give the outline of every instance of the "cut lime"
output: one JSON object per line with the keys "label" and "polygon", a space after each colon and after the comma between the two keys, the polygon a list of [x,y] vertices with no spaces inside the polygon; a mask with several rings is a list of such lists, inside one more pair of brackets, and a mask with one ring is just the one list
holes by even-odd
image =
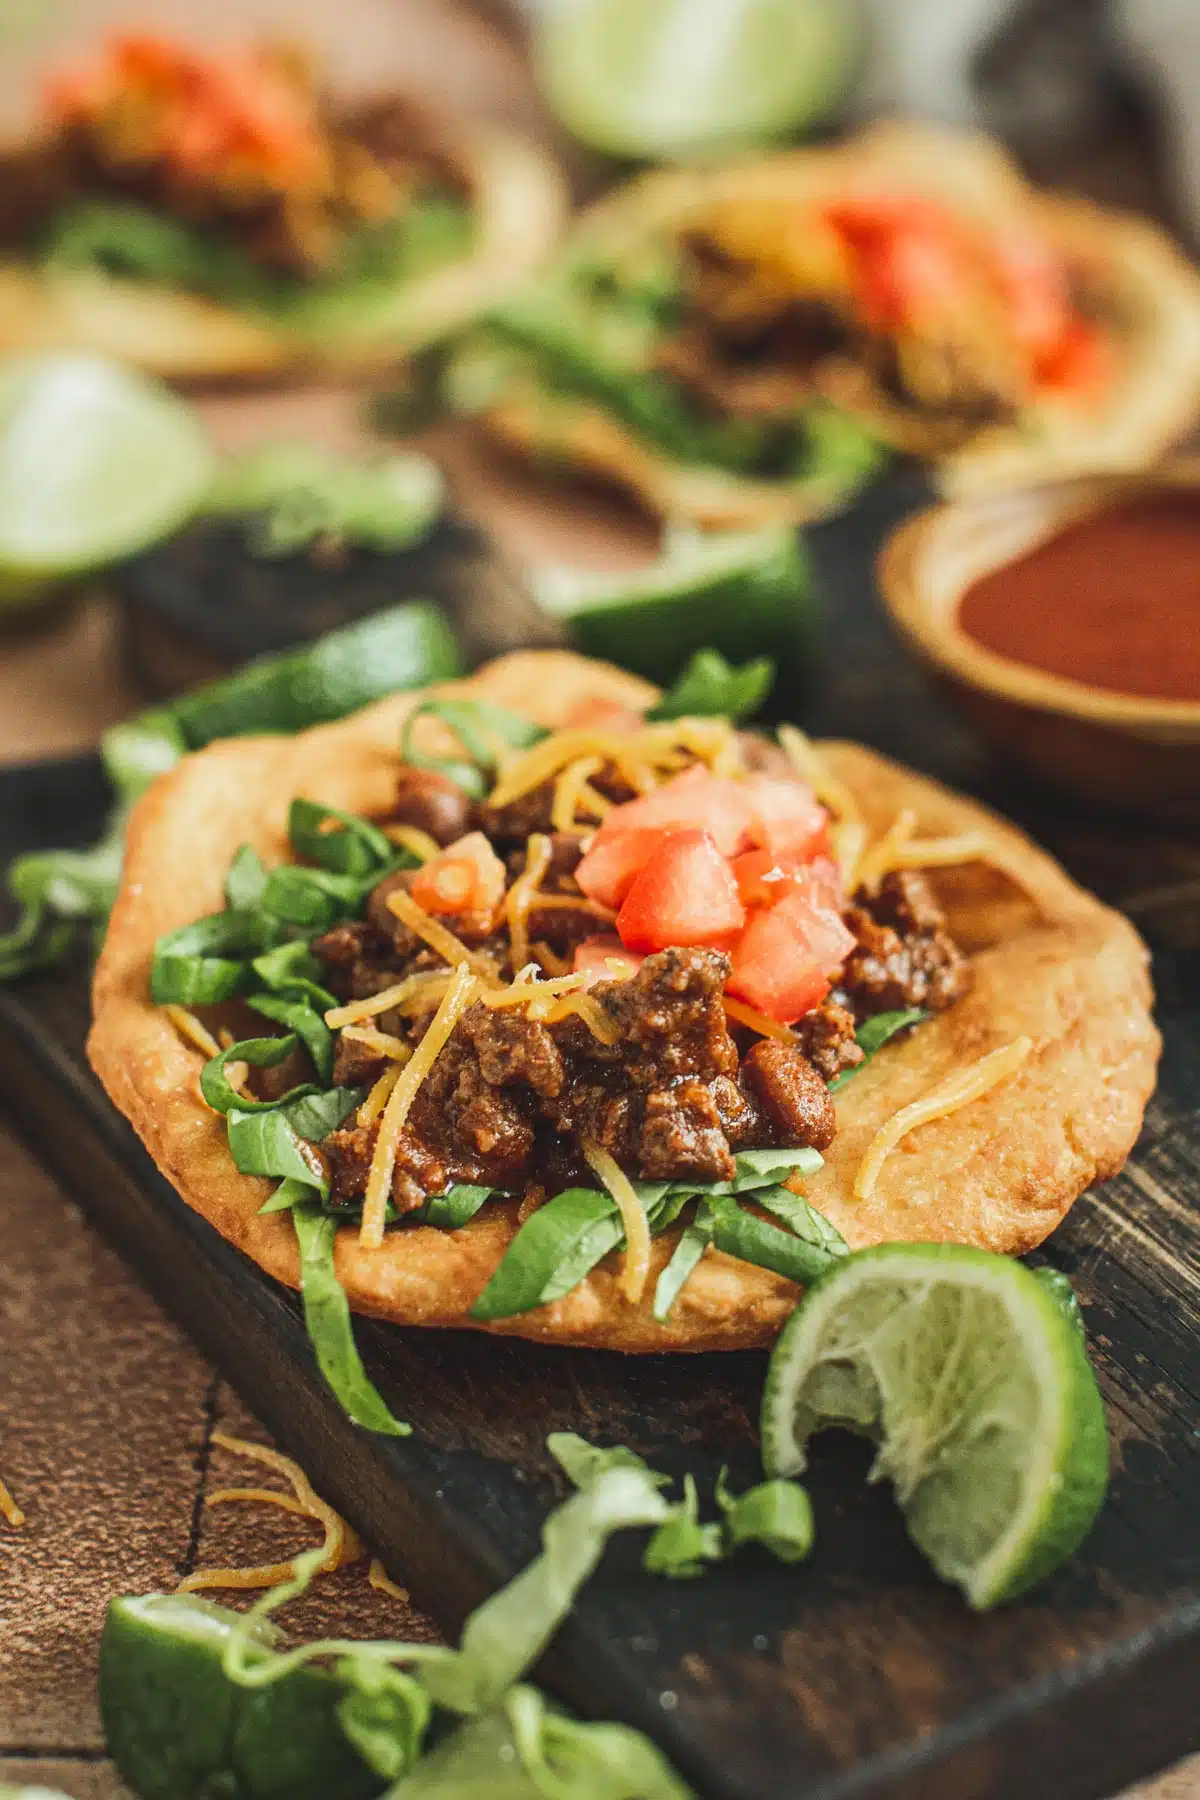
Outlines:
{"label": "cut lime", "polygon": [[956,1245],[888,1244],[843,1258],[805,1294],[773,1351],[762,1407],[762,1456],[769,1475],[793,1475],[804,1468],[807,1438],[827,1426],[840,1426],[870,1437],[880,1446],[871,1479],[890,1477],[913,1539],[940,1575],[959,1584],[973,1608],[984,1609],[1020,1594],[1044,1578],[1078,1547],[1096,1516],[1107,1486],[1108,1446],[1104,1411],[1081,1331],[1056,1290],[1015,1260]]}
{"label": "cut lime", "polygon": [[715,649],[737,664],[765,654],[791,676],[801,672],[811,659],[814,622],[808,563],[798,534],[792,527],[770,527],[762,530],[683,538],[669,544],[663,556],[647,568],[620,575],[593,574],[575,570],[547,570],[535,581],[535,596],[544,610],[563,622],[572,644],[587,654],[613,661],[662,684],[672,680],[696,650]]}
{"label": "cut lime", "polygon": [[124,1780],[142,1800],[308,1800],[365,1800],[379,1791],[380,1782],[353,1749],[339,1723],[336,1707],[345,1689],[328,1670],[302,1664],[271,1684],[246,1690],[225,1677],[221,1656],[241,1615],[193,1596],[118,1598],[108,1608],[100,1649],[100,1704],[108,1748]]}
{"label": "cut lime", "polygon": [[82,354],[55,354],[8,360],[0,370],[0,589],[11,583],[79,574],[129,555],[178,527],[196,503],[212,478],[213,454],[197,421],[186,405],[155,381],[101,358]]}
{"label": "cut lime", "polygon": [[535,64],[546,98],[568,130],[585,142],[609,154],[667,160],[717,154],[738,146],[765,142],[812,125],[830,113],[848,89],[860,51],[857,9],[845,0],[570,0],[548,10],[535,45]]}

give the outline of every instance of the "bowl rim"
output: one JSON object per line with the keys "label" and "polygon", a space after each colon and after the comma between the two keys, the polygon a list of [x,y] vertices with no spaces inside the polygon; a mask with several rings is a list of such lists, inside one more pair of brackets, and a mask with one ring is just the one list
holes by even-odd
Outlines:
{"label": "bowl rim", "polygon": [[[1125,499],[1157,491],[1200,488],[1199,454],[1131,474],[1078,476],[942,501],[908,516],[888,535],[876,559],[876,579],[888,615],[912,648],[947,674],[977,690],[1041,711],[1065,715],[1103,726],[1191,735],[1200,728],[1200,700],[1157,699],[1094,686],[1016,662],[984,647],[959,627],[957,617],[961,596],[975,580],[1011,562],[1052,537],[1069,524]],[[974,539],[968,527],[984,518],[993,525],[993,533]],[[931,583],[930,560],[950,565]]]}

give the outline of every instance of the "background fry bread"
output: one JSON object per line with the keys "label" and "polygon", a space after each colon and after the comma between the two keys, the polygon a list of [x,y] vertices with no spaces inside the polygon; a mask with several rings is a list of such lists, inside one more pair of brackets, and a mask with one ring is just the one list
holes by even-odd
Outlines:
{"label": "background fry bread", "polygon": [[[1000,231],[1007,219],[1036,228],[1099,279],[1119,319],[1116,368],[1100,406],[1082,407],[1042,398],[1013,423],[983,426],[965,445],[942,455],[941,427],[904,402],[856,391],[852,408],[893,449],[931,460],[940,488],[954,494],[1085,471],[1125,471],[1151,463],[1187,433],[1200,413],[1200,275],[1163,230],[1149,221],[1080,200],[1046,195],[1028,185],[1002,146],[985,137],[921,124],[892,122],[873,127],[842,143],[709,170],[651,172],[590,209],[571,235],[571,248],[599,260],[686,230],[725,203],[746,207],[783,199],[799,208],[860,187],[919,190]],[[754,479],[671,459],[595,406],[526,381],[517,383],[483,415],[493,434],[527,455],[547,455],[630,488],[653,510],[711,525],[751,526],[783,517],[802,520],[828,510],[811,480]]]}
{"label": "background fry bread", "polygon": [[[895,1238],[966,1241],[998,1251],[1024,1251],[1040,1242],[1089,1183],[1119,1169],[1138,1132],[1159,1054],[1144,947],[1129,924],[1078,887],[1022,834],[984,809],[855,744],[825,745],[832,768],[854,793],[873,832],[882,832],[903,806],[915,811],[922,836],[983,830],[1002,868],[976,865],[935,873],[952,932],[974,961],[975,986],[965,999],[883,1052],[837,1096],[839,1133],[806,1191],[854,1246]],[[199,1098],[200,1053],[185,1045],[149,996],[150,960],[157,935],[219,908],[225,871],[238,845],[248,841],[271,863],[287,856],[287,806],[298,793],[361,813],[382,812],[392,799],[402,721],[424,695],[403,694],[294,739],[228,739],[188,758],[144,795],[130,821],[124,877],[95,978],[90,1060],[109,1093],[185,1200],[272,1275],[295,1286],[299,1262],[287,1215],[257,1216],[274,1183],[238,1174],[229,1155],[223,1120]],[[612,1257],[570,1295],[540,1310],[482,1328],[551,1342],[638,1351],[750,1347],[770,1343],[795,1302],[794,1286],[759,1268],[709,1252],[685,1286],[665,1327],[651,1318],[653,1279],[636,1307],[619,1297]],[[516,1202],[490,1203],[462,1230],[410,1229],[391,1233],[379,1252],[361,1250],[354,1226],[339,1232],[336,1267],[354,1309],[405,1324],[474,1327],[467,1313],[516,1231]],[[655,690],[634,677],[562,651],[516,653],[441,691],[470,691],[554,726],[585,696],[644,706]],[[958,1113],[920,1128],[888,1158],[871,1202],[852,1199],[854,1173],[878,1126],[948,1073],[1027,1032],[1035,1048],[1016,1075]],[[654,1271],[667,1261],[675,1238],[655,1242]]]}
{"label": "background fry bread", "polygon": [[0,353],[72,348],[117,357],[170,380],[192,381],[319,370],[350,375],[386,367],[468,322],[541,259],[557,237],[566,209],[566,189],[554,161],[536,145],[499,130],[456,131],[456,150],[471,191],[476,238],[469,254],[399,286],[386,305],[373,308],[368,322],[323,327],[313,336],[277,327],[265,316],[151,282],[111,276],[94,270],[38,269],[12,259],[0,263]]}

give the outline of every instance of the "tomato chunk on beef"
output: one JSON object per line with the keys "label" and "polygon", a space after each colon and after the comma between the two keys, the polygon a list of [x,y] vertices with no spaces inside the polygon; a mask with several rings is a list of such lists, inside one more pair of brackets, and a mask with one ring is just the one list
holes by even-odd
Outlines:
{"label": "tomato chunk on beef", "polygon": [[632,885],[618,915],[617,928],[623,944],[636,951],[650,952],[676,946],[722,946],[744,924],[745,912],[730,865],[707,830],[689,829],[666,834]]}

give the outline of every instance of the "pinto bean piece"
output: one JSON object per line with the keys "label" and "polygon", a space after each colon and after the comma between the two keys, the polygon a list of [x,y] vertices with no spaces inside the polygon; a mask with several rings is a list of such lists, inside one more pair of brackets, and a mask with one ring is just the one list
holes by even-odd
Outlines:
{"label": "pinto bean piece", "polygon": [[744,1075],[785,1144],[824,1150],[832,1141],[837,1130],[833,1100],[816,1069],[801,1052],[775,1040],[762,1039],[750,1048],[743,1062]]}
{"label": "pinto bean piece", "polygon": [[400,769],[391,822],[413,826],[426,832],[444,847],[468,832],[471,801],[463,789],[447,777],[436,771],[405,765]]}

